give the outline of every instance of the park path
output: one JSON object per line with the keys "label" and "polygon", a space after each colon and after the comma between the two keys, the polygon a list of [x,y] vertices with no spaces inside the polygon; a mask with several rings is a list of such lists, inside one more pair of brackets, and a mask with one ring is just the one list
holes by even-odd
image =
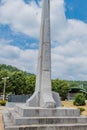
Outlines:
{"label": "park path", "polygon": [[0,114],[0,130],[4,130],[4,126],[2,118],[2,114]]}
{"label": "park path", "polygon": [[4,130],[4,126],[2,117],[2,113],[7,111],[6,108],[7,107],[4,107],[0,106],[0,130]]}

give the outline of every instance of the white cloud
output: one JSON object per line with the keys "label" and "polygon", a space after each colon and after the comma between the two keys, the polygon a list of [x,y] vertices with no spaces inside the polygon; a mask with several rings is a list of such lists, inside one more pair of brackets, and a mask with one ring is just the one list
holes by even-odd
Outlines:
{"label": "white cloud", "polygon": [[85,42],[84,44],[77,41],[73,41],[63,45],[59,45],[59,46],[52,49],[52,62],[53,60],[52,65],[53,75],[55,78],[57,74],[58,76],[59,77],[63,79],[69,79],[76,80],[74,79],[79,80],[77,79],[82,80],[86,80],[87,74],[87,62],[86,57],[87,59],[87,54],[86,47],[87,49],[87,45]]}
{"label": "white cloud", "polygon": [[36,61],[37,57],[37,50],[22,50],[18,47],[13,46],[11,45],[7,45],[1,44],[2,43],[6,43],[6,42],[5,40],[1,40],[0,43],[0,59],[0,63],[3,63],[1,64],[5,63],[9,65],[9,64],[15,66],[20,69],[24,70],[25,72],[25,70],[29,72],[34,73],[36,72],[36,67],[37,59]]}
{"label": "white cloud", "polygon": [[63,1],[62,1],[58,3],[58,1],[54,0],[52,4],[53,8],[51,6],[52,10],[51,16],[52,26],[52,46],[53,44],[54,48],[52,48],[52,73],[53,77],[57,77],[59,78],[66,79],[79,80],[77,79],[83,80],[87,80],[87,59],[86,61],[87,53],[86,49],[87,47],[87,24],[84,23],[84,22],[74,19],[66,19],[65,14],[64,5]]}
{"label": "white cloud", "polygon": [[39,36],[39,32],[40,16],[40,10],[41,10],[35,3],[35,1],[33,1],[29,4],[25,4],[23,0],[5,0],[3,5],[1,6],[0,7],[0,23],[5,24],[9,24],[13,30],[24,33],[33,37],[35,37]]}
{"label": "white cloud", "polygon": [[[52,41],[52,47],[53,45],[52,52],[52,77],[57,78],[79,80],[77,79],[83,80],[87,80],[87,59],[86,61],[87,55],[87,24],[81,21],[74,19],[66,19],[65,14],[64,4],[64,0],[51,0],[51,27],[52,33],[51,31]],[[4,2],[3,6],[0,6],[0,23],[7,24],[9,24],[14,31],[18,31],[33,37],[37,37],[37,39],[39,35],[39,31],[41,16],[40,17],[41,12],[41,8],[36,5],[34,1],[30,4],[26,4],[21,0],[4,0]],[[5,63],[17,66],[17,67],[30,72],[36,72],[37,54],[37,50],[21,50],[20,48],[12,46],[8,44],[7,45],[5,44],[10,42],[2,41],[0,43],[3,43],[3,46],[0,46],[0,63]]]}
{"label": "white cloud", "polygon": [[0,39],[0,46],[9,44],[12,40],[5,41],[7,40],[4,39]]}

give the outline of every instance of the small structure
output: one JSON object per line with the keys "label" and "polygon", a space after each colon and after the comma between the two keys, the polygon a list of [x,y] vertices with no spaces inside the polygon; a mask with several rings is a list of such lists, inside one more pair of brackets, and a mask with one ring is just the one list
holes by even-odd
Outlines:
{"label": "small structure", "polygon": [[31,94],[26,95],[22,94],[24,95],[18,95],[10,94],[12,95],[8,95],[8,102],[15,103],[26,103],[26,99],[27,100],[30,98]]}
{"label": "small structure", "polygon": [[71,87],[69,90],[67,99],[69,100],[73,100],[76,94],[78,93],[82,93],[87,95],[87,93],[85,89],[80,87]]}

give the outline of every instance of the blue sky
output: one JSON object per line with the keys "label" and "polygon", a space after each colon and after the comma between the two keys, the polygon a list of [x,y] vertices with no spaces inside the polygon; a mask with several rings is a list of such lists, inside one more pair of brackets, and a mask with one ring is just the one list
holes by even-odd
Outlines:
{"label": "blue sky", "polygon": [[82,1],[84,0],[65,0],[65,6],[66,10],[65,14],[66,12],[66,17],[71,19],[74,18],[80,20],[81,20],[87,23],[87,0]]}
{"label": "blue sky", "polygon": [[[87,62],[86,60],[87,54],[86,50],[87,44],[87,0],[51,0],[51,33],[52,55],[52,78],[56,78],[72,80],[87,80]],[[42,10],[41,0],[33,1],[35,0],[0,0],[0,63],[3,64],[9,64],[17,67],[20,69],[36,74],[37,58],[38,54],[39,40],[40,29],[41,15],[41,8]]]}

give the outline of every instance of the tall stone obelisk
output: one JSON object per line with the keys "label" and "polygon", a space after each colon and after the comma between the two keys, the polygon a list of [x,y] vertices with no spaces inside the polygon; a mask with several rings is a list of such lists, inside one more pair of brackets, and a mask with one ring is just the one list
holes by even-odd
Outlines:
{"label": "tall stone obelisk", "polygon": [[53,95],[51,89],[51,45],[50,40],[51,42],[50,37],[50,0],[43,0],[42,15],[41,27],[40,34],[40,43],[38,59],[37,72],[36,82],[36,86],[35,91],[32,97],[29,100],[28,99],[26,104],[29,106],[34,106],[39,107],[37,106],[41,107],[52,108],[56,107],[56,103],[53,98]]}
{"label": "tall stone obelisk", "polygon": [[55,105],[55,103],[52,96],[51,85],[51,47],[50,40],[51,42],[50,37],[50,0],[43,0],[42,18],[41,24],[40,45],[39,53],[38,62],[38,69],[36,83],[36,91],[39,91],[40,93],[40,106],[45,107],[54,107]]}

